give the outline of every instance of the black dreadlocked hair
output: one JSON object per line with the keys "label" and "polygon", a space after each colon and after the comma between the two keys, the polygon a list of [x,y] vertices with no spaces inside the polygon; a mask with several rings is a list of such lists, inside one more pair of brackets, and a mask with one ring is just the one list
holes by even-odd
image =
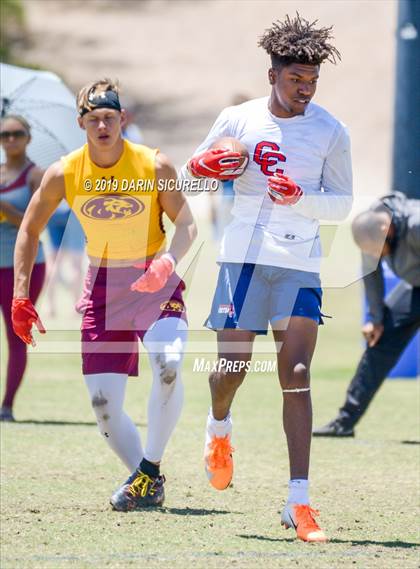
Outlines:
{"label": "black dreadlocked hair", "polygon": [[267,29],[264,34],[258,41],[258,46],[264,48],[271,57],[273,67],[278,66],[285,66],[294,63],[313,65],[318,65],[327,60],[335,64],[337,59],[342,59],[339,51],[329,42],[333,37],[331,33],[332,27],[327,27],[316,29],[317,20],[311,23],[300,16],[297,11],[296,16],[293,20],[287,15],[284,22],[278,21],[273,23],[271,28]]}

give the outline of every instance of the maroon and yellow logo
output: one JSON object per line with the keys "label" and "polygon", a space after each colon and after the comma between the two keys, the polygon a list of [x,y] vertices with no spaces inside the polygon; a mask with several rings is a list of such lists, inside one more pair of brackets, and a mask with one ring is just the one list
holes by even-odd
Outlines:
{"label": "maroon and yellow logo", "polygon": [[90,199],[84,204],[81,210],[82,214],[90,218],[107,220],[122,219],[132,217],[141,213],[145,208],[144,204],[139,200],[129,196],[98,196]]}
{"label": "maroon and yellow logo", "polygon": [[160,306],[160,310],[163,311],[181,312],[181,313],[185,311],[185,307],[184,307],[183,303],[180,302],[175,300],[164,301]]}

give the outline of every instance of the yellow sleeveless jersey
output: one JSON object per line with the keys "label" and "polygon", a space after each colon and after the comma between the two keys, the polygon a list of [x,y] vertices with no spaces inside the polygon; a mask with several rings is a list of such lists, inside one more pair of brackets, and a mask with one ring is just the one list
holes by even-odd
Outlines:
{"label": "yellow sleeveless jersey", "polygon": [[114,167],[102,168],[93,163],[89,156],[88,144],[62,158],[62,162],[64,170],[66,199],[82,225],[87,241],[87,254],[100,259],[122,260],[139,259],[152,256],[165,247],[165,235],[162,223],[162,209],[158,200],[158,192],[155,173],[155,161],[157,150],[125,141],[123,153]]}

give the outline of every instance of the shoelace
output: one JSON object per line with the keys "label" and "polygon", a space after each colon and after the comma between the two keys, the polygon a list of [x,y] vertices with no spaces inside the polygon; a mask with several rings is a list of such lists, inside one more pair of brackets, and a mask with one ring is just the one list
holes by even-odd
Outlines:
{"label": "shoelace", "polygon": [[224,437],[213,437],[213,438],[209,446],[211,451],[209,455],[209,465],[211,469],[224,468],[227,464],[227,462],[232,453],[235,450],[230,444],[229,436],[227,435]]}
{"label": "shoelace", "polygon": [[138,496],[145,497],[149,492],[151,496],[155,493],[155,489],[153,487],[155,481],[146,474],[140,473],[129,486],[129,492],[134,496]]}
{"label": "shoelace", "polygon": [[308,505],[296,505],[295,508],[296,519],[297,525],[303,526],[306,530],[315,530],[319,532],[320,528],[314,518],[319,515],[319,511],[312,508]]}

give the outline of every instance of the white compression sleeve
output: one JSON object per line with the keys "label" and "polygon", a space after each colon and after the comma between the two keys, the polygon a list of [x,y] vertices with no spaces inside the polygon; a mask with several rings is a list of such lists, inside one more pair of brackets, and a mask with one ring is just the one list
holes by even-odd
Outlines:
{"label": "white compression sleeve", "polygon": [[147,442],[144,455],[146,459],[152,462],[160,462],[166,446],[180,416],[183,403],[183,387],[180,370],[182,363],[184,347],[187,339],[187,325],[182,319],[172,317],[159,320],[145,334],[143,342],[148,352],[153,376],[153,382],[148,405],[148,429]]}
{"label": "white compression sleeve", "polygon": [[96,416],[99,429],[106,442],[132,473],[137,467],[144,456],[138,429],[128,415],[124,412],[123,407],[127,378],[127,374],[109,373],[85,375],[85,381],[90,394],[91,403]]}

